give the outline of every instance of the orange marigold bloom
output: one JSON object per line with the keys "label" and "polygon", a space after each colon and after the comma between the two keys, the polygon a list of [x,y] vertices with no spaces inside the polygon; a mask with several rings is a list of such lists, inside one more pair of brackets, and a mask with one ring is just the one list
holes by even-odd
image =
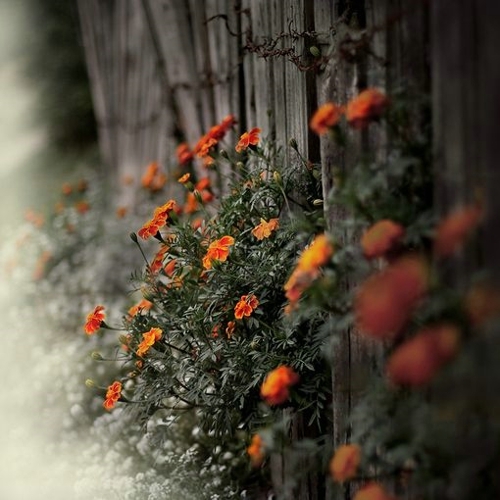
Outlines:
{"label": "orange marigold bloom", "polygon": [[381,271],[370,276],[359,288],[356,294],[354,305],[357,326],[361,333],[380,339],[393,338],[398,334],[407,322],[410,316],[427,290],[428,286],[428,266],[424,259],[416,256],[404,256]]}
{"label": "orange marigold bloom", "polygon": [[335,126],[339,121],[343,113],[343,108],[329,101],[328,103],[324,104],[317,109],[310,121],[310,127],[316,134],[321,135],[327,133],[330,128]]}
{"label": "orange marigold bloom", "polygon": [[240,300],[236,305],[234,309],[235,319],[242,319],[244,316],[249,317],[252,313],[258,306],[259,302],[256,296],[252,294],[248,295],[243,295]]}
{"label": "orange marigold bloom", "polygon": [[255,434],[252,438],[251,443],[247,448],[247,452],[251,460],[252,466],[257,467],[261,465],[264,459],[265,455],[263,448],[263,443],[262,439],[259,434]]}
{"label": "orange marigold bloom", "polygon": [[141,179],[141,183],[143,187],[149,187],[159,170],[159,166],[158,162],[154,161],[153,160],[146,168],[146,170]]}
{"label": "orange marigold bloom", "polygon": [[198,201],[194,193],[192,192],[188,192],[187,195],[186,199],[186,203],[184,207],[184,212],[187,214],[193,213],[197,211],[198,209]]}
{"label": "orange marigold bloom", "polygon": [[348,445],[343,445],[338,448],[335,453],[329,464],[330,473],[335,481],[342,483],[342,482],[347,481],[355,477],[361,460],[361,448],[355,444],[346,444]]}
{"label": "orange marigold bloom", "polygon": [[152,273],[157,273],[163,266],[163,260],[165,256],[169,249],[169,246],[165,245],[163,245],[158,252],[157,252],[150,265],[149,268]]}
{"label": "orange marigold bloom", "polygon": [[117,207],[116,212],[116,216],[121,219],[122,218],[127,214],[128,210],[128,208],[124,206],[119,206],[121,207]]}
{"label": "orange marigold bloom", "polygon": [[155,208],[152,219],[146,222],[138,232],[137,231],[138,236],[144,239],[148,239],[151,235],[154,237],[163,226],[165,226],[169,216],[169,212],[175,210],[176,206],[177,206],[175,200],[170,200],[163,205]]}
{"label": "orange marigold bloom", "polygon": [[128,310],[128,314],[131,318],[135,316],[137,314],[143,311],[148,311],[153,307],[153,303],[150,301],[146,299],[142,299],[142,300],[133,306]]}
{"label": "orange marigold bloom", "polygon": [[91,335],[101,328],[101,326],[105,319],[104,306],[98,304],[92,312],[87,315],[86,322],[84,326],[84,330],[87,335]]}
{"label": "orange marigold bloom", "polygon": [[152,327],[148,332],[143,333],[143,339],[139,345],[137,351],[137,356],[142,357],[154,344],[156,342],[161,339],[162,333],[163,333],[161,329]]}
{"label": "orange marigold bloom", "polygon": [[206,269],[211,269],[213,261],[217,261],[222,262],[226,261],[229,254],[229,247],[233,245],[235,241],[233,237],[229,236],[223,236],[223,237],[211,243],[208,248],[206,254],[203,258],[203,267]]}
{"label": "orange marigold bloom", "polygon": [[259,135],[262,129],[255,127],[249,131],[242,134],[235,148],[235,150],[239,153],[247,148],[252,145],[256,146],[259,142]]}
{"label": "orange marigold bloom", "polygon": [[490,319],[497,317],[500,313],[500,294],[498,289],[486,283],[476,283],[467,293],[464,301],[465,303],[465,309],[470,321],[473,326],[479,326]]}
{"label": "orange marigold bloom", "polygon": [[372,482],[367,484],[357,491],[352,500],[396,500],[396,498],[388,493],[382,486],[374,482]]}
{"label": "orange marigold bloom", "polygon": [[177,259],[173,259],[164,266],[164,271],[166,275],[170,277],[173,275],[175,268],[177,264]]}
{"label": "orange marigold bloom", "polygon": [[460,333],[458,327],[452,324],[443,323],[438,325],[430,326],[422,329],[413,337],[397,347],[388,360],[386,371],[391,382],[401,385],[420,386],[428,383],[442,366],[450,361],[457,354],[460,338]]}
{"label": "orange marigold bloom", "polygon": [[211,182],[209,177],[203,177],[196,183],[195,187],[198,191],[202,191],[210,188]]}
{"label": "orange marigold bloom", "polygon": [[289,398],[289,388],[299,381],[299,376],[292,368],[282,365],[268,373],[261,387],[260,394],[268,405],[278,405],[283,403]]}
{"label": "orange marigold bloom", "polygon": [[191,222],[191,227],[195,230],[199,229],[202,225],[205,219],[198,217]]}
{"label": "orange marigold bloom", "polygon": [[215,138],[205,135],[200,139],[195,147],[194,151],[195,151],[197,157],[202,158],[207,157],[209,154],[211,149],[219,143]]}
{"label": "orange marigold bloom", "polygon": [[361,246],[366,258],[371,259],[384,256],[400,241],[404,234],[405,230],[403,226],[389,219],[385,219],[379,221],[370,227],[363,235],[361,239]]}
{"label": "orange marigold bloom", "polygon": [[25,213],[25,219],[36,227],[41,227],[45,224],[45,220],[43,215],[38,213],[31,209],[27,209]]}
{"label": "orange marigold bloom", "polygon": [[268,222],[262,218],[260,219],[261,223],[252,229],[252,235],[256,237],[259,240],[270,237],[271,233],[279,227],[279,219],[277,218],[270,219]]}
{"label": "orange marigold bloom", "polygon": [[483,213],[481,208],[475,205],[456,210],[447,217],[438,225],[434,242],[434,252],[439,257],[446,257],[451,255],[463,245],[466,239],[480,221]]}
{"label": "orange marigold bloom", "polygon": [[178,161],[181,166],[188,164],[193,158],[193,153],[190,149],[187,143],[183,142],[184,143],[179,144],[177,148],[176,149],[176,156]]}
{"label": "orange marigold bloom", "polygon": [[68,196],[72,194],[73,188],[69,183],[64,183],[61,188],[62,192],[65,196]]}
{"label": "orange marigold bloom", "polygon": [[103,404],[104,408],[109,411],[114,407],[116,403],[121,397],[122,385],[120,381],[116,381],[108,387],[106,394],[105,400]]}
{"label": "orange marigold bloom", "polygon": [[78,212],[82,214],[85,214],[90,208],[90,206],[88,202],[86,201],[80,201],[74,205],[76,206],[75,207]]}
{"label": "orange marigold bloom", "polygon": [[191,174],[190,173],[186,173],[178,179],[178,182],[182,184],[186,184],[189,180],[191,176]]}
{"label": "orange marigold bloom", "polygon": [[234,116],[234,115],[230,114],[225,117],[220,124],[221,126],[226,132],[231,128],[238,122]]}
{"label": "orange marigold bloom", "polygon": [[229,321],[227,324],[225,331],[226,334],[229,339],[233,336],[236,325],[237,324],[233,321]]}
{"label": "orange marigold bloom", "polygon": [[211,336],[213,339],[217,339],[219,336],[220,329],[220,325],[214,325],[214,327],[212,329]]}
{"label": "orange marigold bloom", "polygon": [[372,88],[363,91],[348,103],[346,111],[346,117],[348,122],[352,127],[360,129],[366,127],[369,123],[371,121],[380,117],[385,110],[389,103],[389,99],[379,90]]}
{"label": "orange marigold bloom", "polygon": [[334,247],[325,234],[321,234],[316,236],[312,243],[303,251],[298,261],[297,266],[300,270],[313,273],[317,273],[318,268],[326,264],[333,254],[334,250]]}

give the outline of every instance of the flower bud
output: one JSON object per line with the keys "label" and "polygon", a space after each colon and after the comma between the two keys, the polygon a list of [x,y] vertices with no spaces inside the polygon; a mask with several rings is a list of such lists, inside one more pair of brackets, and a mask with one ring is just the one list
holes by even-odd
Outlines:
{"label": "flower bud", "polygon": [[93,351],[91,354],[91,358],[96,361],[102,361],[104,359],[100,353],[96,351]]}
{"label": "flower bud", "polygon": [[321,52],[319,48],[316,46],[311,46],[309,49],[310,53],[315,57],[319,57],[321,56]]}
{"label": "flower bud", "polygon": [[289,146],[293,149],[297,151],[298,149],[298,145],[296,139],[292,138],[289,141]]}
{"label": "flower bud", "polygon": [[244,166],[243,162],[237,162],[235,166],[237,170],[241,170],[245,167]]}
{"label": "flower bud", "polygon": [[135,232],[131,232],[129,235],[133,242],[134,241],[136,244],[138,241],[137,236]]}
{"label": "flower bud", "polygon": [[314,199],[312,203],[314,204],[312,205],[319,206],[323,205],[323,203],[324,203],[322,199]]}
{"label": "flower bud", "polygon": [[282,179],[280,173],[278,171],[274,171],[273,174],[273,178],[276,183],[280,184]]}
{"label": "flower bud", "polygon": [[88,388],[96,388],[97,386],[97,385],[94,380],[90,379],[86,379],[85,382],[85,386]]}
{"label": "flower bud", "polygon": [[229,157],[227,151],[223,149],[222,148],[219,152],[220,156],[225,159],[229,159]]}

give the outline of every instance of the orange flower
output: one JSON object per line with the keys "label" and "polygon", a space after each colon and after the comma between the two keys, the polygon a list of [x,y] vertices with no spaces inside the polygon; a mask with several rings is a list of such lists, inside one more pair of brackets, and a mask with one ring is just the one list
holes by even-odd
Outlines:
{"label": "orange flower", "polygon": [[292,368],[285,366],[280,366],[268,373],[261,387],[260,393],[268,405],[278,405],[283,403],[289,398],[289,388],[298,382],[299,377]]}
{"label": "orange flower", "polygon": [[177,264],[177,260],[175,259],[173,259],[164,266],[164,271],[166,275],[170,277],[173,275],[175,268]]}
{"label": "orange flower", "polygon": [[473,326],[479,326],[490,319],[494,318],[500,314],[500,295],[499,290],[486,283],[477,283],[471,288],[466,295],[465,300],[465,309],[470,321]]}
{"label": "orange flower", "polygon": [[381,271],[369,277],[359,288],[356,294],[354,305],[357,326],[361,333],[380,339],[388,338],[392,339],[398,334],[407,322],[410,316],[427,290],[428,286],[428,266],[422,258],[414,256],[404,256]]}
{"label": "orange flower", "polygon": [[208,135],[205,135],[200,139],[195,147],[194,151],[195,151],[197,157],[202,158],[207,157],[209,154],[211,149],[218,144],[218,141],[214,138]]}
{"label": "orange flower", "polygon": [[152,219],[146,222],[138,232],[138,236],[144,239],[148,239],[151,235],[154,237],[163,226],[165,226],[169,216],[169,212],[176,209],[176,203],[174,200],[170,200],[163,205],[159,207],[155,208]]}
{"label": "orange flower", "polygon": [[360,129],[366,127],[369,123],[371,121],[380,117],[385,110],[389,103],[388,99],[383,93],[376,89],[372,88],[363,91],[348,103],[346,111],[346,117],[348,122],[352,127]]}
{"label": "orange flower", "polygon": [[169,249],[169,246],[165,245],[164,244],[156,254],[151,263],[149,267],[151,273],[157,273],[163,266],[163,260],[165,256]]}
{"label": "orange flower", "polygon": [[239,153],[246,149],[251,145],[256,146],[259,142],[259,135],[262,129],[255,127],[249,131],[242,134],[235,148],[235,150]]}
{"label": "orange flower", "polygon": [[144,311],[148,311],[153,307],[153,303],[150,301],[146,299],[142,299],[142,300],[133,306],[128,310],[128,315],[132,318],[137,314],[140,312]]}
{"label": "orange flower", "polygon": [[276,230],[279,226],[279,219],[275,218],[271,219],[267,222],[262,218],[260,220],[260,224],[253,228],[252,233],[258,240],[262,240],[269,237],[271,235],[272,231]]}
{"label": "orange flower", "polygon": [[33,280],[38,281],[42,279],[45,276],[47,263],[52,259],[52,254],[48,251],[44,251],[39,257],[36,263],[35,268],[33,272]]}
{"label": "orange flower", "polygon": [[248,295],[243,295],[240,300],[236,305],[234,309],[235,319],[242,319],[244,316],[249,317],[252,313],[258,306],[259,302],[255,295],[252,294]]}
{"label": "orange flower", "polygon": [[164,185],[166,181],[166,175],[159,170],[159,164],[154,161],[149,164],[146,171],[141,179],[141,183],[143,187],[150,189],[152,191],[157,191],[161,189]]}
{"label": "orange flower", "polygon": [[225,117],[220,124],[221,126],[225,131],[226,132],[231,128],[238,122],[234,116],[235,115],[230,114]]}
{"label": "orange flower", "polygon": [[236,324],[234,321],[229,321],[227,324],[225,331],[226,334],[229,339],[233,336]]}
{"label": "orange flower", "polygon": [[91,335],[101,328],[101,326],[105,319],[104,306],[98,304],[92,312],[87,315],[86,322],[84,326],[84,330],[87,335]]}
{"label": "orange flower", "polygon": [[193,153],[189,148],[188,144],[184,142],[184,143],[179,144],[177,148],[176,149],[176,156],[178,161],[181,166],[188,164],[193,158]]}
{"label": "orange flower", "polygon": [[355,477],[361,460],[361,448],[355,444],[346,444],[348,445],[343,445],[338,448],[330,462],[329,469],[334,480],[341,483],[349,480]]}
{"label": "orange flower", "polygon": [[312,243],[303,251],[299,259],[297,266],[300,270],[313,273],[317,272],[318,268],[326,264],[333,254],[334,250],[333,246],[325,234],[321,234],[316,236]]}
{"label": "orange flower", "polygon": [[192,192],[188,192],[187,195],[186,199],[186,203],[184,207],[184,212],[187,214],[193,213],[197,211],[198,209],[198,201],[194,193]]}
{"label": "orange flower", "polygon": [[388,493],[382,486],[375,482],[371,482],[359,489],[354,496],[353,500],[396,500],[396,498]]}
{"label": "orange flower", "polygon": [[388,360],[386,371],[391,382],[400,385],[420,386],[428,383],[442,366],[450,361],[457,354],[460,338],[460,331],[455,325],[443,323],[422,329],[413,337],[397,347]]}
{"label": "orange flower", "polygon": [[56,214],[60,214],[64,211],[65,207],[64,203],[60,202],[57,202],[54,206],[54,211]]}
{"label": "orange flower", "polygon": [[128,210],[128,208],[124,206],[117,207],[116,214],[117,218],[121,219],[122,218],[127,214]]}
{"label": "orange flower", "polygon": [[330,128],[335,126],[339,121],[343,113],[343,108],[331,102],[328,103],[324,104],[317,109],[310,121],[310,127],[316,134],[321,135],[327,133]]}
{"label": "orange flower", "polygon": [[203,219],[203,218],[198,217],[191,222],[191,227],[195,230],[199,229],[202,225],[204,220]]}
{"label": "orange flower", "polygon": [[250,446],[247,447],[247,452],[250,458],[253,467],[258,467],[262,464],[265,454],[263,450],[263,443],[262,439],[259,434],[255,434],[252,438]]}
{"label": "orange flower", "polygon": [[32,209],[28,209],[25,213],[25,219],[36,227],[41,227],[44,225],[45,221],[44,216],[41,214],[37,213],[33,210]]}
{"label": "orange flower", "polygon": [[214,325],[214,327],[212,329],[211,336],[213,339],[217,339],[219,336],[220,329],[220,325]]}
{"label": "orange flower", "polygon": [[61,188],[62,192],[65,196],[70,196],[73,190],[72,186],[68,183],[64,183]]}
{"label": "orange flower", "polygon": [[76,206],[75,207],[78,212],[82,214],[85,214],[90,208],[90,206],[88,202],[86,201],[80,201],[74,205]]}
{"label": "orange flower", "polygon": [[159,328],[152,328],[147,332],[143,333],[143,339],[139,345],[137,351],[137,356],[142,357],[154,344],[156,342],[161,339],[162,334],[162,330]]}
{"label": "orange flower", "polygon": [[286,311],[292,311],[303,293],[319,275],[319,268],[328,262],[334,251],[334,247],[325,234],[319,234],[313,241],[302,253],[293,272],[284,286],[285,294],[289,301],[291,306]]}
{"label": "orange flower", "polygon": [[403,226],[388,219],[384,219],[379,221],[370,227],[363,235],[361,239],[361,246],[366,258],[371,259],[384,256],[389,251],[400,241],[403,236],[405,231]]}
{"label": "orange flower", "polygon": [[229,254],[229,247],[234,244],[234,238],[230,236],[223,236],[223,237],[211,243],[208,248],[206,254],[203,258],[203,267],[206,269],[211,269],[213,261],[217,261],[222,262],[226,261]]}
{"label": "orange flower", "polygon": [[103,404],[104,408],[109,411],[114,407],[116,403],[121,397],[122,385],[119,381],[115,381],[114,383],[109,386],[107,390],[105,400]]}
{"label": "orange flower", "polygon": [[196,183],[195,188],[196,190],[200,191],[200,192],[209,188],[210,188],[210,186],[211,182],[209,177],[203,177]]}
{"label": "orange flower", "polygon": [[178,179],[178,182],[182,184],[186,184],[189,180],[191,176],[191,174],[190,173],[186,173]]}
{"label": "orange flower", "polygon": [[479,207],[473,205],[454,211],[438,225],[434,242],[434,252],[439,257],[446,257],[451,255],[461,247],[468,236],[481,220],[483,212]]}

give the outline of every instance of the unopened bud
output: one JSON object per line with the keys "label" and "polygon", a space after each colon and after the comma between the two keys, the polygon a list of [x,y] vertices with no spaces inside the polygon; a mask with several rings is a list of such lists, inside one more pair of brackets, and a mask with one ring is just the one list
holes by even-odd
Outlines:
{"label": "unopened bud", "polygon": [[241,170],[245,167],[244,166],[243,162],[237,162],[235,166],[237,170]]}
{"label": "unopened bud", "polygon": [[219,153],[222,158],[229,159],[229,157],[227,151],[223,149],[222,148],[219,152]]}
{"label": "unopened bud", "polygon": [[297,141],[293,138],[292,137],[289,141],[289,145],[292,149],[297,150],[298,150],[298,146]]}
{"label": "unopened bud", "polygon": [[273,178],[275,182],[279,184],[279,182],[280,184],[282,179],[280,173],[278,171],[274,171],[273,174]]}
{"label": "unopened bud", "polygon": [[200,190],[195,189],[193,192],[193,194],[198,203],[203,203],[202,197],[199,191]]}
{"label": "unopened bud", "polygon": [[311,46],[309,49],[310,53],[315,57],[319,57],[321,56],[321,52],[319,48],[316,46]]}
{"label": "unopened bud", "polygon": [[136,244],[138,241],[137,236],[135,232],[131,232],[129,235],[133,242],[134,241]]}
{"label": "unopened bud", "polygon": [[316,199],[314,200],[313,201],[313,205],[318,206],[324,205],[322,204],[324,203],[322,199]]}
{"label": "unopened bud", "polygon": [[94,380],[90,379],[86,379],[85,381],[85,385],[86,387],[91,389],[92,388],[96,388],[97,386],[97,385]]}
{"label": "unopened bud", "polygon": [[93,351],[91,354],[91,358],[96,361],[100,361],[104,359],[100,353],[96,351]]}

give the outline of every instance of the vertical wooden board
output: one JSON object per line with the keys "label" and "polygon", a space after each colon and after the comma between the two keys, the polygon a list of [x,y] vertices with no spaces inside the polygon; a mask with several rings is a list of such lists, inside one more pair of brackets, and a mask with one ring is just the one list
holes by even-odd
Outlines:
{"label": "vertical wooden board", "polygon": [[252,123],[257,123],[255,112],[255,83],[254,70],[255,58],[248,48],[254,38],[255,38],[253,17],[255,0],[242,0],[241,5],[242,14],[241,15],[241,38],[240,42],[242,46],[243,82],[244,89],[241,98],[242,101],[238,118],[239,123],[238,130],[240,134],[252,127]]}
{"label": "vertical wooden board", "polygon": [[[272,111],[274,107],[273,76],[273,60],[268,60],[255,54],[252,55],[253,65],[253,79],[254,83],[255,103],[254,107],[255,113],[254,125],[249,122],[249,126],[258,126],[261,128],[264,136],[274,136],[274,117]],[[253,37],[253,43],[260,45],[272,37],[271,26],[271,3],[260,0],[253,0],[251,3],[251,17]]]}
{"label": "vertical wooden board", "polygon": [[500,288],[500,267],[499,263],[500,249],[500,239],[497,234],[500,226],[500,198],[497,193],[500,182],[500,170],[498,166],[498,122],[500,115],[500,66],[498,62],[498,48],[500,44],[500,32],[497,27],[500,19],[500,4],[496,2],[489,2],[481,0],[475,3],[475,10],[473,20],[475,21],[477,46],[476,95],[478,99],[476,114],[478,126],[474,129],[470,123],[470,132],[475,134],[475,139],[471,134],[471,139],[479,147],[477,164],[470,164],[468,168],[478,175],[475,180],[484,191],[483,196],[485,201],[486,215],[481,239],[485,262],[490,270],[491,276],[496,286]]}
{"label": "vertical wooden board", "polygon": [[91,1],[85,2],[78,0],[78,12],[85,55],[86,65],[90,83],[92,100],[98,129],[99,147],[102,158],[105,164],[110,164],[110,139],[106,125],[105,125],[107,117],[105,95],[103,85],[102,70],[99,63],[98,54],[98,50],[94,34],[93,19],[93,15],[95,7]]}
{"label": "vertical wooden board", "polygon": [[[164,64],[169,87],[175,98],[175,106],[178,116],[178,126],[183,132],[189,143],[194,144],[202,134],[197,90],[198,84],[195,68],[195,57],[191,34],[191,28],[189,17],[188,4],[181,0],[174,0],[170,1],[144,0],[145,11],[155,47],[159,52],[159,56]],[[166,25],[170,29],[165,29]]]}
{"label": "vertical wooden board", "polygon": [[[300,70],[293,62],[287,60],[284,65],[285,71],[285,103],[287,122],[287,131],[288,135],[287,140],[294,138],[297,142],[299,150],[303,156],[307,158],[309,153],[308,148],[308,132],[307,128],[308,118],[307,114],[305,73]],[[284,17],[283,21],[284,27],[288,35],[285,39],[288,48],[293,48],[296,56],[302,57],[305,50],[305,44],[303,36],[297,38],[292,35],[293,32],[302,33],[305,27],[304,10],[305,9],[304,0],[284,0]],[[290,161],[298,165],[300,162],[295,154],[291,152]]]}
{"label": "vertical wooden board", "polygon": [[[273,114],[275,125],[275,129],[276,139],[278,144],[284,146],[287,155],[288,155],[287,138],[288,137],[285,94],[286,85],[285,78],[285,59],[281,56],[274,56],[268,60],[273,67],[274,86],[272,90],[273,94],[272,101],[273,105]],[[284,30],[284,3],[280,0],[271,0],[271,14],[270,18],[271,30],[271,36],[274,41]],[[276,43],[276,49],[281,49],[286,46],[286,42],[282,39]]]}
{"label": "vertical wooden board", "polygon": [[216,122],[215,117],[215,105],[213,91],[213,72],[211,65],[209,50],[208,34],[205,14],[206,10],[205,4],[205,0],[189,0],[189,15],[191,22],[191,33],[193,40],[196,74],[199,85],[198,92],[200,101],[201,125],[201,131],[207,131]]}

